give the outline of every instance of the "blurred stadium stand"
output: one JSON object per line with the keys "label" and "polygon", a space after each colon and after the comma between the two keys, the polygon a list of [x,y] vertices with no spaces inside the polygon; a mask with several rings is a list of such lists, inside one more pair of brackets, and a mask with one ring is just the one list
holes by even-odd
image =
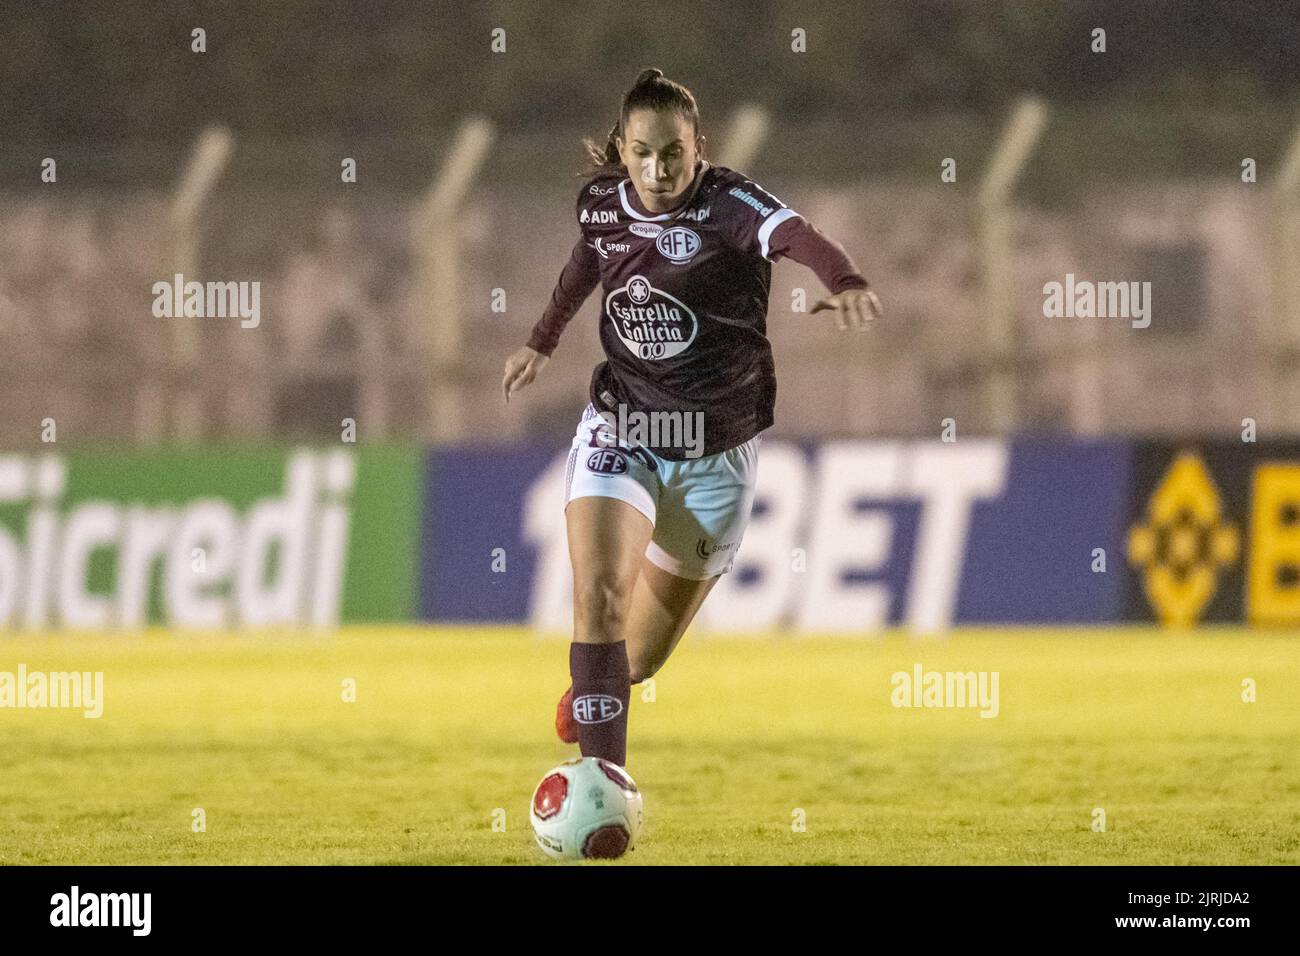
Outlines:
{"label": "blurred stadium stand", "polygon": [[[81,20],[57,22],[32,7],[7,14],[8,57],[0,80],[13,94],[0,142],[0,401],[0,441],[27,444],[50,416],[68,442],[153,442],[179,435],[168,416],[177,389],[194,389],[202,416],[182,439],[332,438],[351,416],[362,441],[424,438],[433,375],[450,376],[466,413],[456,433],[467,440],[567,441],[598,354],[595,295],[575,319],[540,382],[507,412],[498,392],[502,362],[540,314],[578,232],[571,218],[585,135],[602,137],[638,68],[656,64],[697,92],[713,157],[729,115],[746,102],[770,113],[769,133],[745,171],[845,246],[880,292],[887,315],[866,337],[845,338],[827,321],[790,311],[793,288],[824,294],[813,273],[791,262],[774,267],[769,328],[779,366],[778,433],[804,437],[933,435],[949,416],[968,434],[999,431],[982,398],[991,367],[1010,369],[1017,432],[1234,434],[1248,415],[1273,434],[1300,434],[1300,333],[1295,305],[1275,279],[1297,222],[1272,189],[1295,129],[1298,84],[1286,53],[1300,45],[1300,23],[1291,4],[1063,3],[827,5],[655,4],[659,17],[704,16],[699,30],[674,30],[669,45],[632,12],[616,21],[603,5],[569,4],[562,18],[510,4],[372,5],[366,17],[329,4],[200,4],[194,12],[87,5]],[[242,330],[237,319],[199,319],[200,362],[190,370],[172,360],[170,320],[153,317],[151,285],[172,275],[167,206],[199,132],[213,123],[232,129],[235,150],[201,211],[197,278],[262,282],[262,325]],[[1015,192],[1010,272],[1014,355],[994,354],[981,325],[975,199],[979,178],[1017,96],[1040,94],[1052,116]],[[461,121],[487,116],[496,139],[454,223],[461,261],[456,315],[421,300],[412,221]],[[1151,281],[1153,326],[1137,331],[1124,319],[1044,319],[1042,285],[1073,272],[1079,279]],[[433,371],[423,323],[463,321],[464,354]],[[790,24],[833,47],[824,57],[789,54]],[[196,24],[209,30],[209,54],[190,54],[187,33]],[[1087,54],[1088,32],[1107,27],[1110,53]],[[510,53],[487,52],[491,28],[507,27]],[[339,160],[357,158],[358,183],[339,183]],[[39,182],[43,157],[58,159],[58,185]],[[939,182],[942,158],[957,159],[958,183]],[[1241,183],[1242,158],[1259,162],[1259,183]],[[507,312],[491,311],[493,289],[506,290]]]}

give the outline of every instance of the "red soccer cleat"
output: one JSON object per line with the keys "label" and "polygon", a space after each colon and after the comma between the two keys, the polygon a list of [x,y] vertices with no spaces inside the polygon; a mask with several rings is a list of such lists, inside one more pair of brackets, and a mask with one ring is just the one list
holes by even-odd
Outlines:
{"label": "red soccer cleat", "polygon": [[564,692],[557,705],[555,724],[557,734],[564,743],[576,743],[579,739],[578,728],[572,712],[572,686]]}

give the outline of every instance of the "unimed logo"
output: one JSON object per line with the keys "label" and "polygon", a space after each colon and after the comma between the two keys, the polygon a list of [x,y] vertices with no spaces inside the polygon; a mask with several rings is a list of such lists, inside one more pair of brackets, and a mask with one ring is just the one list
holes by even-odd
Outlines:
{"label": "unimed logo", "polygon": [[572,705],[574,718],[581,724],[594,724],[604,722],[616,718],[622,711],[623,706],[621,700],[614,696],[602,694],[592,694],[575,698]]}
{"label": "unimed logo", "polygon": [[50,925],[56,927],[130,927],[134,936],[149,936],[151,929],[151,893],[82,893],[77,885],[73,885],[68,893],[56,893],[51,898]]}

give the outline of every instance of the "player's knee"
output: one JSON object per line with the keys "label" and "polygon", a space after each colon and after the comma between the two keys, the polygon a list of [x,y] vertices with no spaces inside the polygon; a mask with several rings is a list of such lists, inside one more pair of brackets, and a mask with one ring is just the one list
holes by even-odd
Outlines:
{"label": "player's knee", "polygon": [[575,589],[575,621],[579,629],[589,638],[604,642],[613,642],[621,639],[628,593],[626,588],[611,578],[597,577]]}
{"label": "player's knee", "polygon": [[642,661],[630,661],[630,683],[634,685],[642,682],[652,677],[658,668],[650,662]]}

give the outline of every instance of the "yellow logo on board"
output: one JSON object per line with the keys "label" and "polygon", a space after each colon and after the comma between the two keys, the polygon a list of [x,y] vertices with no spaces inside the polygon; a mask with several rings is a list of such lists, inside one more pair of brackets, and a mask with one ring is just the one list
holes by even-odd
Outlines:
{"label": "yellow logo on board", "polygon": [[1217,590],[1221,571],[1237,562],[1240,550],[1240,534],[1236,526],[1224,517],[1219,492],[1200,457],[1191,452],[1179,454],[1147,502],[1146,522],[1130,528],[1128,547],[1130,563],[1144,570],[1144,590],[1159,620],[1167,626],[1190,627],[1198,621]]}

